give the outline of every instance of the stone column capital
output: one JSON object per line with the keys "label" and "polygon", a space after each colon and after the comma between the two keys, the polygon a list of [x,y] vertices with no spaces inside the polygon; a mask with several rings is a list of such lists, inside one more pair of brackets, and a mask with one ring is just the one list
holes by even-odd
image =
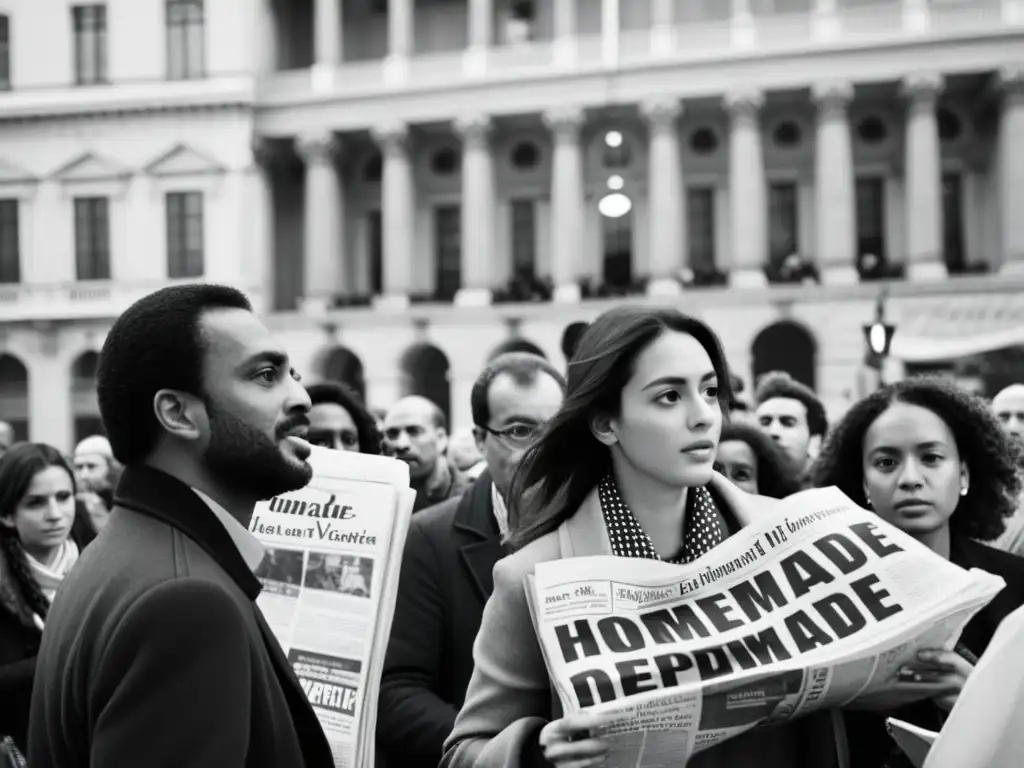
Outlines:
{"label": "stone column capital", "polygon": [[755,89],[743,89],[726,93],[722,103],[732,119],[744,118],[756,119],[765,99],[763,91]]}
{"label": "stone column capital", "polygon": [[543,120],[548,129],[554,133],[557,138],[576,138],[585,122],[586,118],[585,111],[582,107],[570,105],[549,109],[543,113]]}
{"label": "stone column capital", "polygon": [[409,149],[410,132],[407,124],[401,121],[393,121],[380,124],[371,129],[371,134],[374,140],[379,146],[385,155]]}
{"label": "stone column capital", "polygon": [[942,91],[944,84],[944,77],[938,72],[921,72],[909,75],[904,78],[901,85],[901,91],[904,97],[914,104],[934,105]]}
{"label": "stone column capital", "polygon": [[295,137],[295,150],[306,165],[317,164],[333,164],[340,159],[342,147],[340,139],[331,131],[315,132],[301,134]]}
{"label": "stone column capital", "polygon": [[1010,95],[1019,96],[1024,95],[1024,62],[1000,67],[997,72],[996,83],[1001,92],[1006,95]]}
{"label": "stone column capital", "polygon": [[460,137],[465,145],[482,146],[487,144],[492,134],[493,128],[493,122],[491,116],[483,113],[473,113],[456,118],[453,122],[454,130]]}
{"label": "stone column capital", "polygon": [[653,130],[674,130],[678,120],[684,112],[684,107],[682,102],[679,98],[670,96],[662,96],[644,100],[640,105],[640,112]]}
{"label": "stone column capital", "polygon": [[252,137],[250,144],[250,150],[252,154],[253,162],[255,166],[264,170],[270,170],[279,160],[279,152],[272,142],[266,137],[257,135]]}
{"label": "stone column capital", "polygon": [[818,108],[820,115],[827,115],[845,112],[854,95],[854,87],[852,82],[844,80],[830,80],[828,81],[820,81],[813,84],[811,90],[812,98]]}

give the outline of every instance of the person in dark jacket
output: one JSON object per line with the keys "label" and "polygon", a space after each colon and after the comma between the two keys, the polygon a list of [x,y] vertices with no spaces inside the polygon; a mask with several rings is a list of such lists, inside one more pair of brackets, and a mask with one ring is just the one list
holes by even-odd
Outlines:
{"label": "person in dark jacket", "polygon": [[335,761],[321,726],[282,649],[255,602],[262,586],[255,574],[265,552],[247,528],[256,502],[305,486],[310,481],[309,445],[304,439],[310,402],[284,351],[253,313],[246,297],[233,288],[205,284],[167,287],[139,300],[119,317],[107,335],[98,366],[97,389],[101,415],[116,458],[125,465],[108,525],[86,551],[49,614],[40,650],[32,698],[27,758],[32,768],[84,768],[88,766],[216,766],[220,768],[333,768]]}
{"label": "person in dark jacket", "polygon": [[45,444],[15,443],[0,457],[0,737],[9,735],[22,750],[26,748],[31,692],[42,631],[56,590],[78,559],[79,549],[72,537],[72,527],[75,520],[75,479],[71,467],[55,448]]}
{"label": "person in dark jacket", "polygon": [[476,380],[471,395],[475,439],[488,468],[461,498],[452,499],[414,515],[406,542],[394,620],[381,683],[378,709],[377,742],[390,767],[400,768],[435,768],[464,697],[473,669],[472,650],[485,604],[493,589],[492,569],[504,551],[500,540],[507,529],[506,497],[518,461],[559,407],[563,399],[564,379],[543,357],[517,351],[494,358]]}
{"label": "person in dark jacket", "polygon": [[[926,650],[918,666],[904,670],[894,683],[893,695],[885,694],[876,702],[856,701],[846,715],[853,767],[862,768],[900,768],[911,765],[887,733],[884,718],[892,716],[938,732],[978,658],[983,654],[1001,621],[1024,603],[1024,560],[978,542],[994,541],[1001,533],[1021,491],[1020,446],[1004,434],[984,401],[941,378],[912,378],[885,387],[854,405],[837,425],[821,455],[813,478],[818,487],[836,486],[855,502],[866,507],[963,569],[978,568],[1003,578],[1007,586],[966,625],[955,651]],[[931,693],[920,693],[921,684],[931,687]],[[900,696],[900,683],[906,683],[906,696]]]}

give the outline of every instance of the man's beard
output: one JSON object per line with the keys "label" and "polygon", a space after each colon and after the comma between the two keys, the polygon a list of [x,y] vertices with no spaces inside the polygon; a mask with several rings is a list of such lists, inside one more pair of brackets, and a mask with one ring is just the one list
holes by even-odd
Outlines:
{"label": "man's beard", "polygon": [[[295,463],[288,461],[277,443],[207,398],[206,403],[210,421],[211,437],[204,454],[205,463],[211,474],[221,483],[239,493],[267,500],[279,494],[305,487],[312,477],[312,468],[306,463]],[[278,428],[278,435],[283,438],[286,432],[300,424],[309,424],[304,415],[290,419]]]}

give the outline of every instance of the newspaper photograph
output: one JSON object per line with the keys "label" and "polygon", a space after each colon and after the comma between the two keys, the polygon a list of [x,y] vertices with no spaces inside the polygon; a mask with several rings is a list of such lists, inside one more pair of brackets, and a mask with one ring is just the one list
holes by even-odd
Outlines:
{"label": "newspaper photograph", "polygon": [[607,766],[670,766],[750,729],[781,723],[819,709],[840,707],[884,690],[897,672],[923,649],[952,648],[966,623],[1005,586],[1002,579],[982,571],[961,569],[869,511],[859,508],[836,488],[805,491],[783,500],[769,518],[743,529],[700,559],[687,565],[609,556],[574,558],[539,564],[526,583],[527,598],[551,679],[566,714],[583,710],[614,715],[605,733],[610,745]]}
{"label": "newspaper photograph", "polygon": [[249,527],[265,546],[265,556],[256,573],[264,588],[256,602],[281,645],[326,734],[338,768],[372,767],[377,690],[383,662],[381,637],[389,636],[397,588],[398,569],[412,508],[407,466],[390,459],[316,448],[310,459],[315,475],[307,487],[258,504]]}

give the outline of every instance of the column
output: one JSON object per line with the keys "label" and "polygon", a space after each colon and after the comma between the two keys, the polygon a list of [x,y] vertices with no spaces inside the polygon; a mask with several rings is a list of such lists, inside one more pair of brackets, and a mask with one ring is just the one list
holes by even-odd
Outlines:
{"label": "column", "polygon": [[841,32],[838,15],[838,0],[814,0],[812,12],[812,27],[814,38],[819,41],[828,41],[835,40]]}
{"label": "column", "polygon": [[732,263],[730,273],[730,284],[741,287],[762,286],[767,282],[763,271],[767,261],[767,240],[768,236],[766,183],[759,113],[765,98],[760,91],[751,90],[732,93],[725,98],[725,106],[730,116],[729,165],[732,241]]}
{"label": "column", "polygon": [[678,98],[664,98],[643,103],[640,108],[649,126],[649,181],[648,196],[650,235],[650,281],[647,294],[658,296],[678,296],[681,287],[677,278],[679,272],[688,261],[687,255],[685,199],[678,120],[684,108]]}
{"label": "column", "polygon": [[270,312],[274,305],[275,245],[275,212],[273,200],[273,183],[272,168],[273,154],[268,141],[260,136],[253,140],[252,152],[254,161],[247,176],[246,210],[243,219],[243,243],[247,239],[248,252],[254,255],[257,266],[257,274],[252,276],[251,283],[259,292],[258,313]]}
{"label": "column", "polygon": [[750,48],[756,43],[756,33],[755,18],[751,9],[750,0],[731,0],[731,18],[732,46],[742,48]]}
{"label": "column", "polygon": [[576,63],[577,51],[578,25],[576,0],[554,0],[554,56],[556,65],[565,66],[572,66]]}
{"label": "column", "polygon": [[613,68],[618,67],[620,42],[620,0],[602,0],[602,27],[602,58],[605,66]]}
{"label": "column", "polygon": [[388,308],[402,308],[408,305],[408,298],[412,288],[414,271],[416,198],[414,170],[410,154],[410,139],[408,128],[404,123],[396,122],[373,129],[373,137],[380,147],[384,159],[382,193],[383,263],[383,295],[376,300],[376,305]]}
{"label": "column", "polygon": [[944,265],[942,235],[942,196],[939,137],[936,112],[938,99],[942,86],[942,76],[934,74],[925,74],[906,78],[903,83],[903,92],[907,102],[905,152],[906,213],[908,277],[919,280],[938,280],[946,278],[947,273]]}
{"label": "column", "polygon": [[493,43],[495,21],[494,16],[494,0],[469,0],[469,27],[468,31],[469,45],[464,53],[463,62],[464,73],[470,76],[480,77],[486,72],[487,66],[488,52]]}
{"label": "column", "polygon": [[252,7],[253,11],[253,22],[255,30],[254,39],[256,43],[252,49],[252,67],[255,74],[264,76],[272,74],[276,68],[277,51],[276,40],[276,21],[272,0],[254,0]]}
{"label": "column", "polygon": [[845,81],[819,83],[813,86],[812,95],[818,107],[815,164],[815,242],[816,258],[826,283],[854,284],[858,281],[856,266],[856,205],[851,133],[847,109],[854,92],[852,84]]}
{"label": "column", "polygon": [[663,56],[671,54],[676,46],[675,23],[675,0],[651,0],[651,49],[654,54]]}
{"label": "column", "polygon": [[1002,14],[1002,21],[1007,24],[1019,24],[1024,22],[1024,2],[1021,0],[1002,0],[1001,6]]}
{"label": "column", "polygon": [[35,442],[43,442],[70,451],[74,448],[73,413],[70,393],[72,360],[57,348],[59,342],[55,339],[41,338],[59,333],[56,329],[36,330],[40,343],[39,354],[30,361],[28,409],[29,439]]}
{"label": "column", "polygon": [[384,73],[385,81],[390,84],[403,84],[408,77],[409,61],[413,53],[414,41],[414,0],[388,0],[388,54],[385,64]]}
{"label": "column", "polygon": [[1003,90],[1003,99],[999,130],[999,159],[998,163],[999,195],[1002,231],[1001,239],[1003,254],[1000,272],[1006,274],[1024,274],[1024,214],[1024,157],[1024,142],[1020,141],[1024,133],[1024,67],[1005,67],[999,72],[1000,84]]}
{"label": "column", "polygon": [[345,214],[342,181],[336,165],[340,152],[340,142],[331,131],[299,136],[296,140],[296,149],[306,165],[304,197],[304,294],[302,309],[313,313],[322,312],[331,307],[335,296],[343,292],[342,282],[344,255],[343,223]]}
{"label": "column", "polygon": [[902,7],[903,27],[905,31],[920,33],[926,32],[930,26],[930,16],[928,0],[902,0]]}
{"label": "column", "polygon": [[311,72],[313,90],[329,90],[333,85],[336,71],[342,60],[342,0],[314,0],[314,65]]}
{"label": "column", "polygon": [[462,140],[462,212],[461,216],[462,238],[462,287],[454,299],[457,306],[485,306],[490,304],[493,285],[493,266],[496,255],[495,227],[496,211],[495,169],[491,143],[492,123],[488,115],[479,114],[465,117],[456,121],[455,128]]}
{"label": "column", "polygon": [[585,240],[585,196],[583,174],[584,160],[580,134],[585,118],[583,110],[577,107],[565,107],[544,113],[544,121],[553,134],[554,150],[552,169],[552,275],[555,285],[555,301],[571,303],[580,301],[579,278],[581,274],[583,249]]}

